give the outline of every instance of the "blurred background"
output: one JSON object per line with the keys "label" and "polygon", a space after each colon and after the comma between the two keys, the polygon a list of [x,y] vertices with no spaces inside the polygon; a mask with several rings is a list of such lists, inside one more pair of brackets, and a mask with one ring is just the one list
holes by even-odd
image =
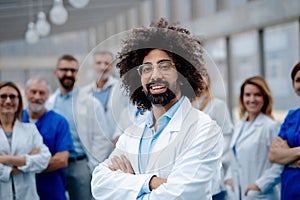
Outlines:
{"label": "blurred background", "polygon": [[300,53],[300,27],[300,0],[294,0],[0,0],[0,81],[8,80],[17,82],[21,88],[27,79],[34,75],[46,76],[54,90],[57,86],[53,73],[58,58],[63,54],[73,54],[80,62],[80,76],[79,83],[83,85],[91,81],[93,74],[91,54],[95,50],[111,50],[116,56],[124,32],[135,27],[146,26],[162,17],[166,18],[171,22],[180,22],[182,26],[190,29],[193,35],[205,37],[206,62],[211,75],[214,95],[226,100],[232,112],[235,121],[238,117],[236,111],[238,105],[237,100],[241,84],[244,79],[253,75],[261,75],[265,77],[273,93],[275,104],[275,119],[282,122],[288,110],[298,105],[299,101],[293,90],[290,77],[290,72],[293,66],[299,61]]}

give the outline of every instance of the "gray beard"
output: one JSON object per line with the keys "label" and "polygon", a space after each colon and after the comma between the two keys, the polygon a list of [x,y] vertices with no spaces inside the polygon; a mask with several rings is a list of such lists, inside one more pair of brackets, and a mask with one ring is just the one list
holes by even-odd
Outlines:
{"label": "gray beard", "polygon": [[28,106],[30,110],[34,113],[38,113],[42,111],[44,109],[44,105],[38,106],[32,106],[29,104]]}

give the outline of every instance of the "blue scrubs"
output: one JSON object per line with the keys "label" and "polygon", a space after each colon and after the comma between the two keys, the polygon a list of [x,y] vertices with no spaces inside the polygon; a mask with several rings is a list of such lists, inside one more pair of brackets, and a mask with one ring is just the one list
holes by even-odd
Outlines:
{"label": "blue scrubs", "polygon": [[[53,111],[48,111],[35,123],[39,131],[43,138],[44,144],[48,147],[50,152],[52,156],[58,152],[67,151],[73,151],[74,148],[68,123],[66,119],[60,115]],[[66,177],[64,169],[60,169],[50,172],[37,174],[36,177],[37,190],[41,200],[66,200],[65,191],[65,187]],[[23,112],[23,122],[29,122],[29,118],[28,114],[25,109]]]}
{"label": "blue scrubs", "polygon": [[[286,165],[281,175],[281,200],[293,200],[300,199],[300,169],[298,168],[291,167],[290,165]],[[300,146],[300,108],[295,110],[290,110],[284,122],[281,127],[281,129],[278,136],[285,140],[287,140],[288,143],[291,148]]]}

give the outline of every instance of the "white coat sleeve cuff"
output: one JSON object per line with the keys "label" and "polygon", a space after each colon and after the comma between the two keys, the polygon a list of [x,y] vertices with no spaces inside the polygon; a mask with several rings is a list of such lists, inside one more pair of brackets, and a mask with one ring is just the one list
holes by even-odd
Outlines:
{"label": "white coat sleeve cuff", "polygon": [[25,165],[23,166],[19,166],[18,169],[24,172],[27,172],[30,167],[32,162],[30,156],[26,154],[25,156],[24,154],[25,160]]}
{"label": "white coat sleeve cuff", "polygon": [[10,177],[10,174],[12,170],[12,167],[6,165],[0,164],[0,180],[4,182],[5,182],[9,181]]}

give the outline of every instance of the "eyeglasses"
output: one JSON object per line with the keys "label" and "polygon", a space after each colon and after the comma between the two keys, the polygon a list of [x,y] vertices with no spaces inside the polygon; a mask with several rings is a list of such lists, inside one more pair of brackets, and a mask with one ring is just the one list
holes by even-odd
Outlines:
{"label": "eyeglasses", "polygon": [[104,64],[106,66],[107,66],[111,63],[104,61],[105,62],[99,61],[98,62],[94,62],[99,65]]}
{"label": "eyeglasses", "polygon": [[12,101],[14,101],[20,96],[12,94],[8,95],[6,94],[2,94],[1,96],[0,94],[0,98],[2,101],[6,101],[7,97],[8,98]]}
{"label": "eyeglasses", "polygon": [[79,69],[69,68],[57,68],[58,70],[63,72],[66,73],[69,71],[71,71],[73,73],[77,72],[78,70]]}
{"label": "eyeglasses", "polygon": [[[153,73],[154,69],[154,65],[151,63],[147,63],[140,65],[137,70],[140,76],[147,77],[151,75]],[[164,74],[166,74],[168,73],[174,68],[175,64],[168,60],[164,60],[166,61],[162,61],[158,63],[157,62],[157,67],[160,72]]]}

